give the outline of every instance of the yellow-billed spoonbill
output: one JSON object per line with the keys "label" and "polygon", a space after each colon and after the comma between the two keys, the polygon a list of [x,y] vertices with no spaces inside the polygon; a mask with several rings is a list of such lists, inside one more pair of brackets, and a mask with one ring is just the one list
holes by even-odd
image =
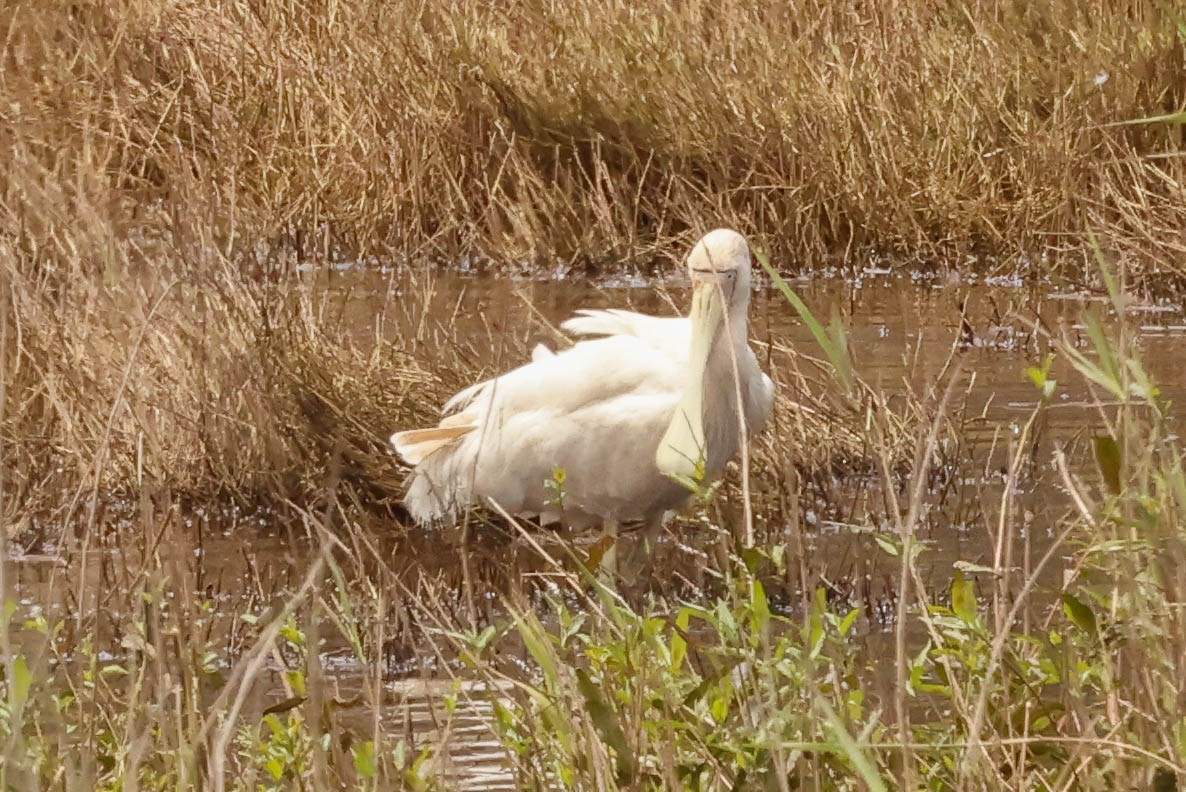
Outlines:
{"label": "yellow-billed spoonbill", "polygon": [[622,522],[642,520],[653,537],[665,513],[686,502],[690,491],[679,479],[713,479],[740,447],[743,431],[752,436],[764,426],[772,407],[775,385],[761,370],[747,339],[752,260],[746,239],[734,230],[720,229],[705,235],[693,248],[686,261],[694,289],[689,317],[660,318],[619,310],[584,310],[561,326],[572,335],[586,337],[559,353],[538,346],[531,362],[502,375],[467,388],[447,401],[439,427],[398,432],[390,440],[412,470],[405,504],[413,517],[422,523],[448,518],[470,505],[492,500],[510,514],[539,515],[543,522],[561,521],[576,528],[600,521],[612,532]]}

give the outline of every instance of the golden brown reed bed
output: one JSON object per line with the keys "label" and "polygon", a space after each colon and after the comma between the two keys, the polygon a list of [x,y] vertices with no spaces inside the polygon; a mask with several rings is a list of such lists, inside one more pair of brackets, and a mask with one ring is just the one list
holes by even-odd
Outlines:
{"label": "golden brown reed bed", "polygon": [[[34,0],[5,6],[0,102],[0,271],[4,295],[5,475],[8,520],[31,519],[33,503],[82,506],[93,492],[150,478],[183,488],[298,495],[332,482],[339,472],[387,493],[392,474],[380,440],[393,423],[422,415],[479,367],[479,357],[406,338],[363,343],[323,321],[315,288],[294,270],[298,262],[377,255],[416,268],[473,254],[498,262],[570,263],[651,262],[712,225],[732,224],[752,235],[788,270],[874,252],[984,267],[959,257],[983,252],[1029,275],[1076,271],[1081,230],[1089,223],[1136,275],[1182,274],[1186,209],[1180,125],[1109,126],[1114,122],[1182,109],[1185,30],[1158,3],[1135,0],[1088,9],[1074,2],[812,4],[529,2],[505,8],[450,2],[101,2],[62,4]],[[393,306],[393,315],[418,311],[414,295]]]}
{"label": "golden brown reed bed", "polygon": [[131,228],[153,229],[180,245],[198,214],[212,242],[229,249],[296,235],[309,254],[334,246],[441,259],[476,251],[501,259],[536,255],[601,262],[613,255],[645,255],[648,246],[724,222],[758,233],[787,266],[815,265],[824,253],[865,249],[903,255],[1026,254],[1035,262],[1089,222],[1112,239],[1180,271],[1184,209],[1180,125],[1108,126],[1130,119],[1183,110],[1184,31],[1163,4],[1147,0],[1113,1],[1089,8],[1071,1],[888,4],[676,3],[526,2],[502,8],[467,3],[295,2],[150,2],[14,3],[3,12],[5,78],[0,88],[6,191],[5,233],[44,250],[64,228],[89,222],[123,242]]}

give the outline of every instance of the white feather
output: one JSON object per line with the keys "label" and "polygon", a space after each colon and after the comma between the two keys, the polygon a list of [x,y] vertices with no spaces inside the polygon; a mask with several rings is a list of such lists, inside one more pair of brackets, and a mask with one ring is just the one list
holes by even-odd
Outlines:
{"label": "white feather", "polygon": [[[653,520],[687,500],[688,491],[658,470],[656,452],[690,386],[703,416],[702,432],[708,473],[716,476],[739,446],[741,434],[732,360],[737,359],[746,429],[753,434],[766,422],[773,400],[773,383],[762,372],[746,341],[750,256],[741,235],[720,230],[704,238],[693,251],[688,262],[739,275],[728,308],[728,334],[723,322],[711,329],[708,358],[695,366],[688,361],[694,325],[688,317],[661,318],[620,310],[583,310],[561,326],[575,336],[591,336],[558,353],[537,345],[530,362],[500,376],[466,388],[447,401],[440,434],[398,433],[392,440],[414,469],[405,502],[413,517],[422,522],[447,518],[468,506],[492,499],[510,513],[548,515],[578,526],[597,521]],[[400,437],[427,442],[421,447],[395,441]]]}

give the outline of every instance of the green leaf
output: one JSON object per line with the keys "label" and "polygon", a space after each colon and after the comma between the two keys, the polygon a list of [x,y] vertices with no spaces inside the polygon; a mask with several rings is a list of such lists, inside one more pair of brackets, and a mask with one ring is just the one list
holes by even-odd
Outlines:
{"label": "green leaf", "polygon": [[353,750],[353,765],[360,778],[366,779],[370,779],[374,777],[376,773],[376,769],[374,753],[374,745],[373,741],[368,740],[356,746]]}
{"label": "green leaf", "polygon": [[285,768],[283,761],[278,757],[273,757],[265,763],[265,768],[274,781],[278,781],[284,776]]}
{"label": "green leaf", "polygon": [[403,770],[407,767],[408,761],[408,745],[406,741],[401,739],[397,744],[393,752],[393,758],[396,768]]}
{"label": "green leaf", "polygon": [[817,657],[822,650],[825,636],[823,616],[827,609],[827,591],[822,587],[817,587],[809,623],[809,634],[807,642],[811,658]]}
{"label": "green leaf", "polygon": [[24,656],[17,656],[14,660],[12,666],[12,680],[9,695],[11,713],[20,712],[28,698],[28,695],[32,685],[32,676]]}
{"label": "green leaf", "polygon": [[969,624],[976,622],[978,615],[978,605],[976,596],[974,579],[964,575],[962,571],[957,569],[951,585],[951,609],[960,619]]}
{"label": "green leaf", "polygon": [[488,625],[474,640],[473,645],[479,652],[487,648],[498,633],[498,629],[493,625]]}
{"label": "green leaf", "polygon": [[280,630],[280,635],[286,639],[295,649],[299,649],[303,648],[305,641],[303,633],[293,624],[284,625]]}
{"label": "green leaf", "polygon": [[1088,240],[1107,291],[1114,311],[1119,318],[1125,314],[1125,300],[1120,286],[1117,282],[1108,259],[1101,246],[1092,228],[1088,227],[1087,232]]}
{"label": "green leaf", "polygon": [[559,677],[551,648],[548,644],[545,631],[533,613],[527,613],[522,615],[515,615],[515,621],[518,632],[534,661],[538,664],[546,682],[552,686],[559,685]]}
{"label": "green leaf", "polygon": [[781,573],[785,571],[786,545],[780,544],[773,546],[770,550],[770,558],[777,572]]}
{"label": "green leaf", "polygon": [[846,637],[854,624],[860,613],[860,609],[854,607],[843,619],[838,626],[838,632],[841,637]]}
{"label": "green leaf", "polygon": [[723,694],[713,700],[711,706],[711,713],[715,722],[719,724],[723,723],[728,718],[729,702]]}
{"label": "green leaf", "polygon": [[901,548],[895,537],[874,533],[873,536],[875,542],[889,555],[893,557],[900,557]]}
{"label": "green leaf", "polygon": [[1116,352],[1107,336],[1098,317],[1087,315],[1084,319],[1088,336],[1094,346],[1098,359],[1098,367],[1104,377],[1103,383],[1117,398],[1123,400],[1128,395],[1121,376],[1121,370]]}
{"label": "green leaf", "polygon": [[855,379],[845,333],[838,317],[834,316],[829,329],[824,327],[801,299],[771,265],[767,256],[762,251],[755,249],[754,254],[776,287],[800,316],[825,354],[847,393],[853,390]]}
{"label": "green leaf", "polygon": [[1102,435],[1093,437],[1093,443],[1096,462],[1107,489],[1114,495],[1119,494],[1121,490],[1121,452],[1115,439],[1106,435]]}
{"label": "green leaf", "polygon": [[756,547],[743,548],[740,555],[747,571],[751,574],[755,574],[761,567],[767,557],[762,548]]}
{"label": "green leaf", "polygon": [[296,669],[286,671],[285,676],[293,690],[295,695],[299,697],[307,694],[307,690],[304,672]]}
{"label": "green leaf", "polygon": [[756,578],[751,578],[751,629],[755,634],[764,632],[770,621],[770,613],[768,601],[763,584]]}
{"label": "green leaf", "polygon": [[1074,596],[1065,592],[1062,596],[1063,604],[1063,609],[1069,620],[1085,633],[1093,637],[1098,636],[1098,626],[1096,616],[1090,607]]}
{"label": "green leaf", "polygon": [[817,705],[821,711],[825,722],[839,746],[841,754],[848,758],[849,762],[863,781],[866,788],[875,792],[886,792],[887,788],[883,779],[877,770],[875,764],[848,731],[834,711],[823,698],[818,698]]}
{"label": "green leaf", "polygon": [[587,672],[582,669],[575,670],[579,689],[584,699],[592,721],[605,743],[611,747],[615,753],[617,778],[620,783],[628,784],[633,777],[634,771],[631,752],[614,710],[603,698],[600,691],[592,681]]}
{"label": "green leaf", "polygon": [[1057,385],[1057,380],[1051,379],[1050,374],[1055,357],[1054,353],[1049,353],[1045,357],[1040,367],[1030,367],[1026,369],[1026,375],[1040,391],[1044,399],[1049,399],[1055,392]]}
{"label": "green leaf", "polygon": [[687,653],[687,633],[692,612],[689,608],[681,608],[676,619],[671,642],[671,656],[670,667],[673,672],[679,672]]}

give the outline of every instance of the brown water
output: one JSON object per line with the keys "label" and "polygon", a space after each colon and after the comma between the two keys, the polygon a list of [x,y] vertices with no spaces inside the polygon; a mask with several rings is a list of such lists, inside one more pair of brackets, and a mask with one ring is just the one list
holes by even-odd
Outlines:
{"label": "brown water", "polygon": [[[946,584],[955,560],[991,565],[994,552],[992,532],[1009,446],[1037,405],[1035,388],[1022,373],[1049,348],[1038,328],[1077,335],[1085,302],[1105,307],[1096,297],[1025,288],[1010,282],[966,283],[946,278],[900,277],[872,271],[856,280],[819,279],[791,284],[822,319],[838,314],[847,326],[856,368],[868,382],[891,394],[922,393],[956,362],[967,371],[957,411],[965,447],[952,456],[964,462],[950,472],[924,521],[925,565],[939,585]],[[491,373],[519,364],[532,344],[555,341],[554,327],[578,308],[616,307],[672,315],[686,304],[686,283],[629,279],[600,283],[442,277],[416,284],[371,272],[349,271],[309,275],[325,282],[323,318],[364,339],[376,333],[418,338],[424,343],[469,343],[477,363]],[[277,513],[201,504],[187,506],[175,548],[167,535],[148,552],[177,555],[178,578],[168,582],[210,597],[224,613],[257,613],[276,592],[294,590],[310,551],[305,537]],[[473,683],[447,682],[451,673],[412,646],[396,646],[386,660],[384,706],[378,714],[359,704],[352,716],[421,743],[443,742],[447,749],[438,757],[439,769],[456,784],[478,789],[513,785],[488,723],[490,694],[475,693],[450,713],[443,703],[445,694],[468,691]],[[806,563],[844,599],[868,610],[867,629],[874,641],[892,596],[891,562],[871,549],[865,532],[867,513],[803,492]],[[67,570],[51,555],[5,559],[7,595],[20,603],[22,614],[100,613],[109,623],[105,634],[117,638],[124,613],[105,613],[104,593],[116,569],[133,570],[139,561],[99,545],[79,570]],[[1065,506],[1048,463],[1053,447],[1074,443],[1098,431],[1100,419],[1086,388],[1060,361],[1053,375],[1067,386],[1050,412],[1038,439],[1037,468],[1015,495],[1023,514],[1024,547],[1014,560],[1027,567],[1049,540],[1054,519]],[[1144,356],[1167,397],[1176,402],[1186,393],[1186,368],[1175,364],[1186,350],[1186,318],[1176,306],[1137,304],[1132,307]],[[778,370],[788,366],[787,349],[821,355],[804,324],[775,291],[756,291],[751,314],[759,357]],[[455,577],[459,557],[455,537],[421,533],[389,550],[398,563]],[[661,555],[669,570],[691,580],[712,554],[713,532],[693,530],[668,540]],[[367,676],[343,645],[325,646],[321,663],[341,701],[353,701]],[[429,312],[377,327],[374,318],[405,298],[418,305],[428,293]],[[113,530],[134,525],[140,504],[115,502],[106,513]],[[868,497],[869,483],[855,479],[834,486],[852,488],[853,505]],[[493,544],[482,563],[497,566],[503,546]],[[238,639],[233,625],[222,638],[231,647]],[[264,697],[283,698],[279,684]]]}
{"label": "brown water", "polygon": [[[968,283],[953,277],[895,276],[873,270],[858,279],[813,279],[791,283],[822,321],[838,315],[846,326],[856,369],[868,383],[890,394],[911,394],[925,400],[930,389],[943,386],[955,365],[965,370],[950,408],[961,445],[947,454],[956,464],[923,523],[924,535],[932,550],[924,560],[946,582],[954,560],[991,565],[994,545],[985,524],[995,527],[1006,467],[1022,428],[1039,404],[1037,389],[1023,372],[1050,352],[1050,338],[1066,335],[1085,348],[1084,309],[1109,317],[1108,303],[1102,296],[1023,286],[1007,278]],[[531,345],[555,341],[554,327],[579,308],[621,307],[649,313],[676,314],[687,304],[687,285],[678,279],[660,283],[624,279],[604,284],[445,278],[435,281],[431,303],[437,315],[450,315],[461,335],[483,340],[484,368],[492,373],[520,364]],[[1066,505],[1050,462],[1055,448],[1078,448],[1103,425],[1095,397],[1065,359],[1057,359],[1051,375],[1060,382],[1059,395],[1038,426],[1034,442],[1036,464],[1014,495],[1035,553],[1044,550],[1056,517]],[[1186,393],[1186,371],[1175,363],[1186,346],[1186,318],[1180,306],[1134,301],[1128,312],[1139,333],[1139,349],[1166,397],[1176,402]],[[834,489],[814,507],[811,489],[801,494],[808,523],[817,526],[804,549],[828,558],[827,579],[880,576],[856,550],[850,523],[867,524],[869,516],[862,508],[838,509]],[[824,357],[803,321],[771,287],[757,289],[751,309],[752,337],[767,368],[789,371],[788,348],[819,358]],[[358,286],[352,311],[368,316],[380,294]],[[341,281],[365,282],[364,276],[346,275]]]}

